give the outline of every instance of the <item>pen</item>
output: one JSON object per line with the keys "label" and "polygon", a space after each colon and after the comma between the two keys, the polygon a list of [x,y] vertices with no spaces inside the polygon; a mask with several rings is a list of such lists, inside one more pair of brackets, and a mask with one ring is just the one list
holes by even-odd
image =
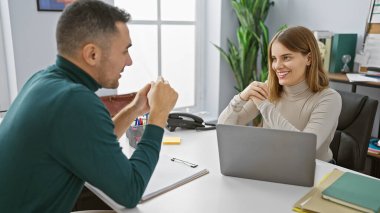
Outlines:
{"label": "pen", "polygon": [[186,165],[192,167],[190,168],[195,168],[199,165],[191,163],[177,158],[171,158],[171,161],[176,162],[182,163]]}
{"label": "pen", "polygon": [[136,118],[135,121],[135,126],[139,125],[138,124],[138,118]]}

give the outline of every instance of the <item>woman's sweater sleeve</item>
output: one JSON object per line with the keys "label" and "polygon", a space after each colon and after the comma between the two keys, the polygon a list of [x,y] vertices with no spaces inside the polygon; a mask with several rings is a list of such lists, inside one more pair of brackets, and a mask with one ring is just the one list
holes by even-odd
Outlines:
{"label": "woman's sweater sleeve", "polygon": [[236,94],[225,109],[223,110],[218,119],[218,123],[223,124],[245,125],[249,122],[259,114],[259,111],[253,101],[244,101],[240,98],[239,94]]}

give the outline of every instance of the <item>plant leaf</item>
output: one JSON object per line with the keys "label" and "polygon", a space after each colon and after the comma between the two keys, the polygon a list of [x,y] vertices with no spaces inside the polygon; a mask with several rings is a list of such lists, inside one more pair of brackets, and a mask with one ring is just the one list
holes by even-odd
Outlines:
{"label": "plant leaf", "polygon": [[[239,22],[239,26],[236,31],[236,36],[237,42],[235,46],[228,38],[228,52],[222,49],[214,44],[214,45],[220,52],[223,58],[227,61],[230,66],[236,81],[235,89],[239,92],[243,90],[254,80],[266,81],[268,74],[268,58],[267,58],[269,38],[269,33],[268,28],[265,24],[265,20],[269,12],[270,6],[270,0],[231,0],[231,5]],[[258,71],[258,56],[260,55],[261,68]]]}

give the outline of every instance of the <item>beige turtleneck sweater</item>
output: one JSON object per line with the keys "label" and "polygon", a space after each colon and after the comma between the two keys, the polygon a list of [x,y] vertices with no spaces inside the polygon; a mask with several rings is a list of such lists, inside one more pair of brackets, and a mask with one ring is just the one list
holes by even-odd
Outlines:
{"label": "beige turtleneck sweater", "polygon": [[229,104],[220,115],[218,119],[218,123],[229,124],[245,125],[260,113],[263,115],[263,128],[269,128],[314,133],[317,137],[316,158],[327,162],[332,159],[332,153],[329,146],[333,138],[337,126],[342,104],[340,95],[334,90],[330,88],[325,89],[321,92],[313,93],[309,88],[305,80],[294,86],[284,86],[284,90],[279,101],[275,105],[267,100],[260,103],[258,107],[251,101],[244,101],[236,94]]}

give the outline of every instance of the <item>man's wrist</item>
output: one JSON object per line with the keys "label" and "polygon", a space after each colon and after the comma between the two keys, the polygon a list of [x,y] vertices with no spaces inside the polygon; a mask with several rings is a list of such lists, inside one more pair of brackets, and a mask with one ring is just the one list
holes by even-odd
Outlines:
{"label": "man's wrist", "polygon": [[160,127],[164,128],[166,125],[168,117],[168,113],[152,112],[154,111],[150,112],[149,117],[148,123],[151,124],[153,124]]}
{"label": "man's wrist", "polygon": [[127,106],[121,109],[115,116],[116,117],[120,117],[124,118],[128,117],[135,118],[139,116],[138,112],[132,107],[132,106],[128,105]]}

